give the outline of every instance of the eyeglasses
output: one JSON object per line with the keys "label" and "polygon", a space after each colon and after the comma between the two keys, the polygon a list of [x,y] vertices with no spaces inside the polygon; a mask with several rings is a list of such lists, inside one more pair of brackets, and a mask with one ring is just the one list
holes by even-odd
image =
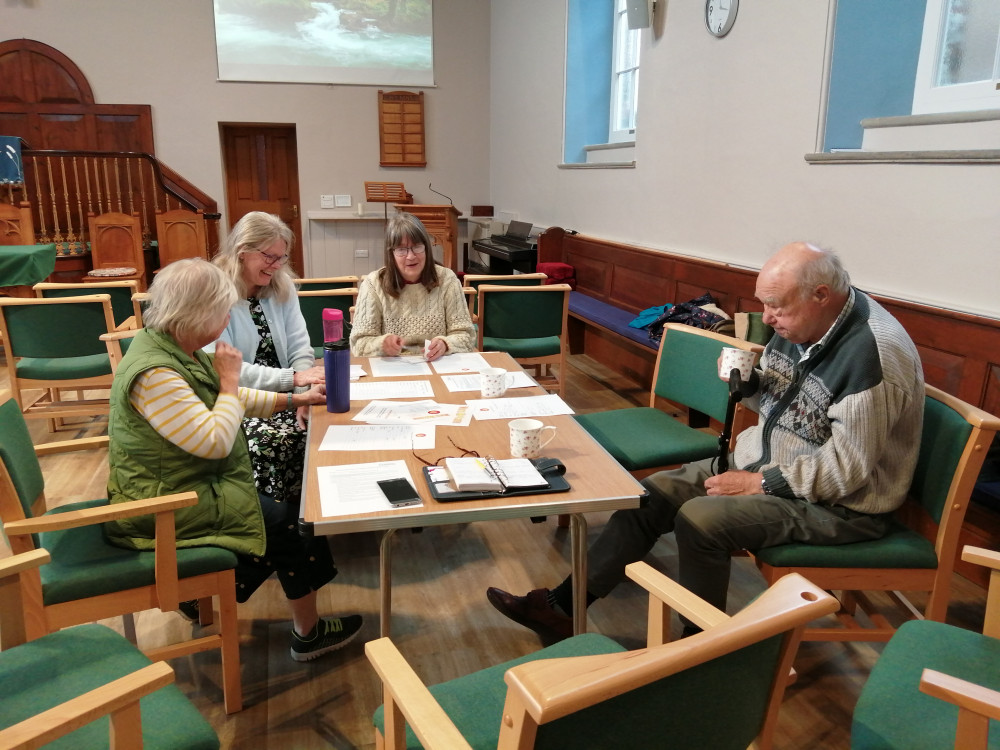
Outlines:
{"label": "eyeglasses", "polygon": [[421,243],[419,244],[415,244],[409,247],[397,247],[392,250],[393,254],[397,257],[403,258],[407,256],[407,254],[411,252],[415,255],[421,255],[425,253],[425,245]]}
{"label": "eyeglasses", "polygon": [[[458,451],[461,451],[461,457],[472,457],[477,458],[481,457],[477,451],[465,449],[457,445],[449,435],[448,440]],[[414,450],[411,448],[412,455],[427,466],[440,466],[443,461],[447,458],[451,458],[451,456],[443,456],[432,462],[429,461],[416,454]]]}
{"label": "eyeglasses", "polygon": [[288,263],[289,257],[287,254],[283,255],[274,255],[263,252],[260,252],[261,257],[265,260],[267,265],[272,266],[277,264],[282,266]]}

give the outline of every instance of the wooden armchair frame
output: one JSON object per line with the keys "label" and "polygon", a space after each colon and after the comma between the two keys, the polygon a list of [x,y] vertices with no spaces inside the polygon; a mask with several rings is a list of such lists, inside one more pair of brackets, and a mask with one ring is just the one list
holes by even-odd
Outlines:
{"label": "wooden armchair frame", "polygon": [[[179,578],[174,510],[197,504],[197,494],[189,492],[130,502],[74,509],[63,512],[46,513],[44,490],[31,503],[32,517],[27,517],[16,487],[6,464],[0,460],[0,519],[14,554],[28,553],[36,550],[34,535],[101,524],[110,521],[133,517],[155,515],[155,548],[149,554],[153,556],[155,575],[154,584],[46,605],[44,598],[42,581],[38,570],[26,572],[22,580],[26,636],[30,640],[66,627],[157,608],[167,612],[177,609],[180,601],[196,599],[206,601],[219,596],[220,632],[143,652],[154,662],[213,649],[220,649],[226,713],[241,711],[242,703],[234,569],[230,568]],[[71,451],[107,447],[108,436],[50,443],[34,446],[36,457]],[[6,629],[0,635],[4,647],[12,636]],[[201,623],[208,624],[212,622],[209,610]]]}
{"label": "wooden armchair frame", "polygon": [[[791,664],[797,649],[801,630],[809,620],[836,609],[836,600],[798,575],[787,576],[732,618],[710,606],[643,562],[627,565],[627,574],[650,592],[648,647],[634,651],[555,659],[542,658],[515,666],[506,672],[507,694],[497,748],[531,749],[539,726],[776,635],[786,633],[771,681],[771,691],[757,737],[758,748],[770,747]],[[376,746],[390,750],[404,746],[407,722],[426,748],[467,748],[471,747],[388,637],[366,643],[366,653],[383,683],[385,734],[376,733]],[[676,643],[667,643],[669,614],[673,608],[707,629],[702,633]]]}

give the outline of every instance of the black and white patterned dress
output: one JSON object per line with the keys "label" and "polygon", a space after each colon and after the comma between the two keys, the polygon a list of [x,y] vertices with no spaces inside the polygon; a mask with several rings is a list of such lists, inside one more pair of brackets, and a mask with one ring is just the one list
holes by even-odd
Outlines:
{"label": "black and white patterned dress", "polygon": [[[292,502],[298,504],[301,488],[306,442],[306,432],[297,426],[295,410],[282,410],[267,418],[246,418],[244,422],[256,487],[261,494],[267,495],[279,502]],[[267,320],[258,298],[250,297],[250,316],[257,327],[260,340],[253,364],[281,369]]]}

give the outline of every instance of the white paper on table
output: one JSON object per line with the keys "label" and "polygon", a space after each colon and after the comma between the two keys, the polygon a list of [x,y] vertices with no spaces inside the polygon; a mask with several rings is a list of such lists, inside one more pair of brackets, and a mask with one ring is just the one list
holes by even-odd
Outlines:
{"label": "white paper on table", "polygon": [[344,451],[433,449],[435,445],[435,425],[413,425],[379,424],[377,425],[335,425],[328,427],[319,447],[319,451],[330,450],[339,450]]}
{"label": "white paper on table", "polygon": [[405,402],[374,400],[361,409],[351,420],[373,424],[442,424],[454,426],[466,426],[471,423],[471,414],[466,404],[440,404],[432,400]]}
{"label": "white paper on table", "polygon": [[356,381],[363,377],[367,374],[364,369],[362,365],[358,364],[351,364],[350,369],[350,381]]}
{"label": "white paper on table", "polygon": [[485,399],[471,399],[467,401],[474,417],[478,420],[511,419],[525,417],[551,416],[573,414],[573,410],[556,394],[509,398]]}
{"label": "white paper on table", "polygon": [[[480,374],[469,374],[442,375],[442,381],[450,392],[477,391],[481,390]],[[507,389],[537,386],[536,382],[524,371],[507,372],[506,379],[506,385]]]}
{"label": "white paper on table", "polygon": [[[316,468],[320,499],[321,514],[325,517],[349,515],[388,510],[393,509],[377,484],[378,479],[406,478],[416,488],[405,461],[401,460],[320,467]],[[419,507],[420,503],[408,507]]]}
{"label": "white paper on table", "polygon": [[418,380],[414,381],[376,381],[352,382],[350,386],[350,401],[369,401],[375,399],[402,398],[424,398],[434,396],[432,384],[426,380]]}
{"label": "white paper on table", "polygon": [[480,353],[472,352],[470,353],[458,353],[448,354],[431,363],[432,367],[438,374],[449,373],[477,373],[492,366]]}
{"label": "white paper on table", "polygon": [[398,357],[388,357],[368,358],[373,377],[397,377],[432,374],[431,368],[423,358],[418,356],[402,356]]}

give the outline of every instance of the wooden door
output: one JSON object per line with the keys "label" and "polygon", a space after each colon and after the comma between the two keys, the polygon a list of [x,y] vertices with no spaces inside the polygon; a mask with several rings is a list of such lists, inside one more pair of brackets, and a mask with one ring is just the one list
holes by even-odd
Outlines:
{"label": "wooden door", "polygon": [[263,211],[278,215],[292,230],[296,238],[291,260],[292,267],[299,275],[306,275],[303,261],[297,159],[296,132],[294,125],[255,125],[227,124],[222,127],[228,220],[230,228],[244,215],[251,211]]}

